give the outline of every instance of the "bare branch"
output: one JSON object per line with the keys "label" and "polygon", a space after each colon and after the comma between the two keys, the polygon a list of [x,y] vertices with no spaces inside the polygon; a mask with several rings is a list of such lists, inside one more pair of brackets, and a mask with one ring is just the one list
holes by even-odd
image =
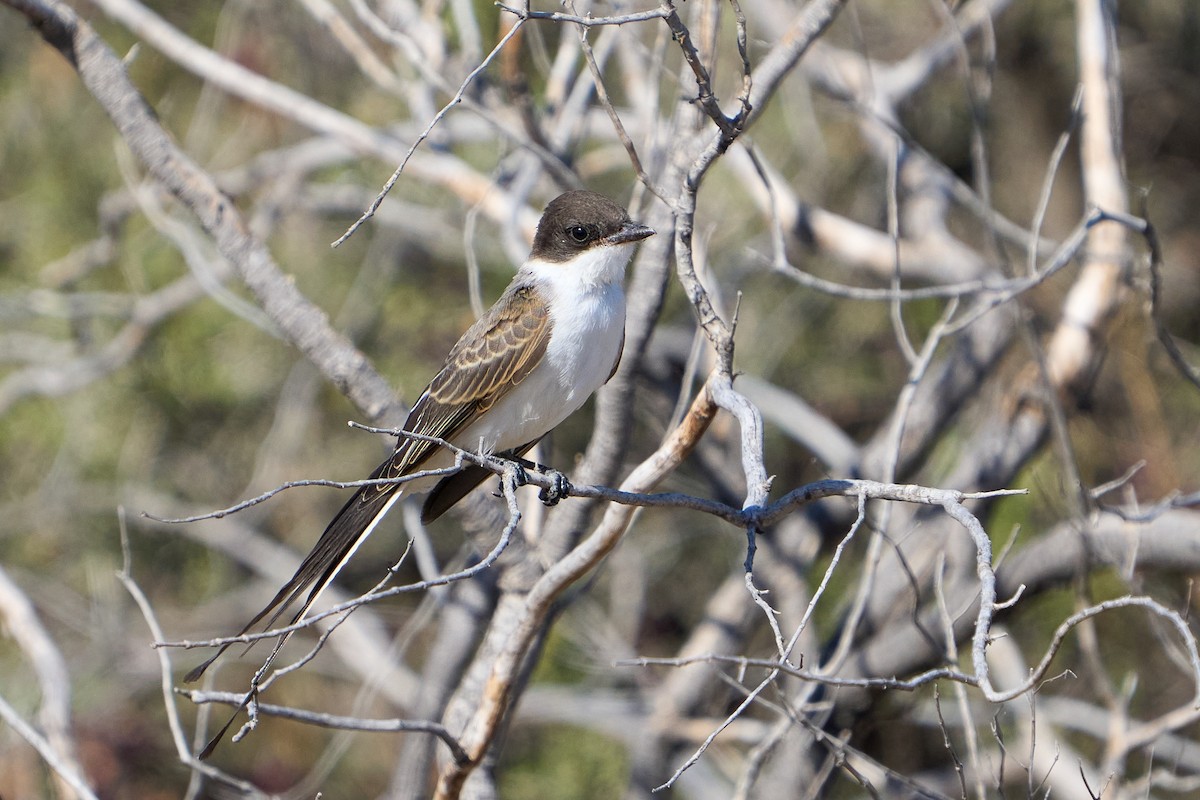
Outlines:
{"label": "bare branch", "polygon": [[[456,762],[464,762],[467,757],[458,742],[443,725],[431,721],[398,719],[370,719],[322,713],[272,704],[258,703],[256,707],[258,713],[320,727],[342,730],[373,732],[414,732],[431,734],[446,744]],[[198,705],[217,703],[239,707],[243,701],[244,695],[236,693],[194,690],[179,690],[179,693]]]}
{"label": "bare branch", "polygon": [[57,776],[60,793],[66,795],[72,792],[81,797],[94,798],[94,794],[83,778],[83,770],[76,755],[70,716],[72,680],[62,653],[42,624],[29,598],[12,580],[4,569],[0,566],[0,614],[4,621],[4,630],[14,641],[29,662],[37,679],[41,700],[38,717],[45,734],[39,733],[1,696],[0,715],[35,749]]}

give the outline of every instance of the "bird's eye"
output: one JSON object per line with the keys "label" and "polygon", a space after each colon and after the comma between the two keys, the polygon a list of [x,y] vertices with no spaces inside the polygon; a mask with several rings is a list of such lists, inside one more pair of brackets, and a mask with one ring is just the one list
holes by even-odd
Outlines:
{"label": "bird's eye", "polygon": [[587,228],[581,225],[578,225],[568,228],[567,233],[575,243],[581,244],[586,242],[590,239],[590,234]]}

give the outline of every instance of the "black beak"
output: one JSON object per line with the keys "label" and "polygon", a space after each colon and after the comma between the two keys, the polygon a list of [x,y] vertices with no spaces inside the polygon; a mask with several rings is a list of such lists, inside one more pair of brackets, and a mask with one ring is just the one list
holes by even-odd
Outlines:
{"label": "black beak", "polygon": [[651,227],[630,221],[623,224],[619,230],[606,238],[605,243],[612,245],[628,243],[642,240],[656,233]]}

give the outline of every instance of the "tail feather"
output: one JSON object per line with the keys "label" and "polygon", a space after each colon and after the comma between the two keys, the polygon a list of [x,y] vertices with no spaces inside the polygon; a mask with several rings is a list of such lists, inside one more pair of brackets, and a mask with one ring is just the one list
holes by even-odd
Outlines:
{"label": "tail feather", "polygon": [[[428,524],[436,520],[465,497],[487,478],[493,477],[495,473],[479,465],[466,465],[458,472],[441,479],[435,487],[429,492],[423,505],[421,518],[423,523]],[[541,439],[536,439],[518,447],[496,454],[502,458],[519,459]]]}
{"label": "tail feather", "polygon": [[[301,619],[361,543],[366,539],[400,493],[401,485],[372,485],[362,487],[346,503],[328,525],[316,544],[302,562],[294,574],[275,595],[236,635],[243,636],[266,618],[265,628],[270,629],[283,613],[311,586],[309,594],[292,620],[293,624]],[[220,647],[216,654],[189,672],[183,679],[187,682],[194,682],[219,658],[232,643]],[[372,475],[372,479],[383,477],[392,463],[390,459],[379,466]]]}
{"label": "tail feather", "polygon": [[[244,635],[266,617],[265,628],[270,629],[286,609],[292,605],[311,586],[309,594],[291,620],[292,625],[302,619],[308,610],[382,518],[401,493],[401,485],[363,486],[342,508],[332,520],[292,577],[260,611],[243,628],[237,636]],[[197,757],[203,761],[210,756],[240,713],[258,692],[253,685],[230,718],[211,739]],[[187,683],[197,680],[205,671],[230,645],[220,646],[217,653],[184,676]],[[393,464],[390,458],[372,473],[372,479],[382,478]],[[266,666],[272,662],[287,640],[286,634],[275,645],[267,659]]]}

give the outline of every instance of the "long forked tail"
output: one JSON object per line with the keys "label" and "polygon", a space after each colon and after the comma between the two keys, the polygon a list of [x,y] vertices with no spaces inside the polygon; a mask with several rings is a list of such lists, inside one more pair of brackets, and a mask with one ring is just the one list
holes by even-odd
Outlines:
{"label": "long forked tail", "polygon": [[[292,618],[291,625],[299,621],[382,519],[395,501],[401,496],[401,487],[398,483],[363,486],[337,513],[290,580],[279,590],[269,603],[246,624],[237,636],[242,636],[270,614],[264,628],[271,628],[285,610],[291,605],[311,586],[308,596]],[[198,757],[202,761],[209,757],[242,711],[257,693],[257,685],[253,685],[228,720],[210,740]],[[233,642],[220,646],[216,654],[185,675],[185,682],[194,682]],[[375,479],[387,476],[395,467],[395,456],[378,467],[370,478]],[[289,637],[284,634],[274,646],[262,669],[268,668]]]}
{"label": "long forked tail", "polygon": [[[276,594],[236,635],[241,637],[267,617],[265,628],[271,628],[281,615],[311,586],[310,593],[292,619],[292,625],[299,621],[378,524],[401,493],[399,483],[363,486],[352,496],[331,521],[292,577]],[[185,682],[195,682],[225,651],[233,642],[221,646],[213,656],[189,672],[184,678]],[[387,478],[395,459],[388,459],[371,474],[371,479]]]}

